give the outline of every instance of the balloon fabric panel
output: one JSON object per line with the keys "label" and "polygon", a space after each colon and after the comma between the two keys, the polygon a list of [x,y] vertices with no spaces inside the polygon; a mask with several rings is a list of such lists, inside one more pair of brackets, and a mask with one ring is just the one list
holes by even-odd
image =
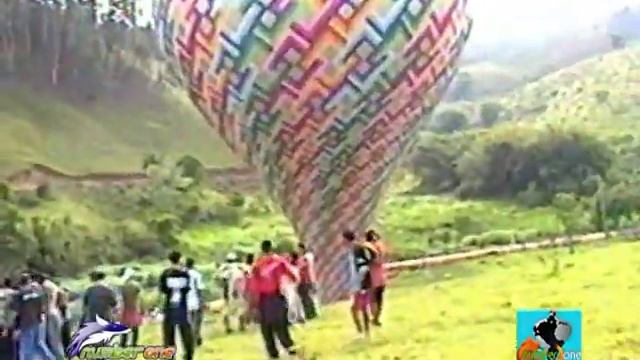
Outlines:
{"label": "balloon fabric panel", "polygon": [[405,151],[416,138],[420,121],[430,115],[455,73],[454,65],[471,30],[471,21],[465,13],[466,0],[166,0],[158,15],[159,35],[173,67],[181,76],[191,99],[211,125],[234,151],[261,171],[266,188],[289,218],[298,236],[316,253],[323,298],[329,302],[342,297],[349,292],[349,273],[345,270],[348,247],[340,237],[344,230],[362,231],[369,225],[386,183]]}

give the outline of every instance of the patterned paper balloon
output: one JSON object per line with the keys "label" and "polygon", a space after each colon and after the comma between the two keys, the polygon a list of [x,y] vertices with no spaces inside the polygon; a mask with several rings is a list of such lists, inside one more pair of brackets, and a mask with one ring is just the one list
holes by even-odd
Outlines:
{"label": "patterned paper balloon", "polygon": [[300,238],[317,254],[319,275],[325,300],[334,300],[346,294],[349,288],[345,256],[348,250],[340,235],[346,229],[361,231],[368,225],[381,194],[381,190],[405,150],[415,138],[419,122],[431,113],[454,74],[453,66],[469,34],[471,23],[465,12],[466,0],[166,0],[157,16],[163,46],[187,86],[192,101],[233,150],[261,170],[267,189],[280,204]]}

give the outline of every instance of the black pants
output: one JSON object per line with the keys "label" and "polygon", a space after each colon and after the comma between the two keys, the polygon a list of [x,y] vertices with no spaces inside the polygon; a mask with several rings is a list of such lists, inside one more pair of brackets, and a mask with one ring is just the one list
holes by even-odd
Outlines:
{"label": "black pants", "polygon": [[191,325],[192,325],[194,336],[194,338],[198,344],[201,344],[202,340],[201,333],[201,329],[203,317],[203,313],[202,309],[198,310],[194,310],[189,312],[190,320]]}
{"label": "black pants", "polygon": [[66,349],[69,345],[71,341],[71,325],[69,321],[64,319],[61,330],[62,342],[64,349]]}
{"label": "black pants", "polygon": [[139,335],[139,327],[134,327],[132,328],[131,329],[131,344],[128,343],[129,338],[128,334],[122,335],[121,338],[121,346],[124,347],[130,346],[134,347],[137,346]]}
{"label": "black pants", "polygon": [[317,317],[317,313],[315,308],[315,304],[311,295],[312,289],[312,285],[307,283],[301,283],[298,287],[298,293],[300,297],[304,310],[305,315],[305,319],[309,320]]}
{"label": "black pants", "polygon": [[260,318],[260,325],[261,331],[268,355],[273,359],[279,358],[279,353],[275,341],[276,336],[281,344],[290,354],[295,354],[295,345],[292,339],[289,331],[287,313],[287,303],[285,298],[281,295],[262,296],[259,306]]}
{"label": "black pants", "polygon": [[164,346],[168,346],[175,347],[175,328],[178,327],[179,329],[183,344],[183,348],[185,352],[184,360],[193,360],[194,356],[194,342],[192,326],[188,320],[188,318],[186,310],[182,311],[169,310],[165,312],[163,323],[163,330]]}
{"label": "black pants", "polygon": [[385,286],[381,286],[373,289],[373,301],[377,304],[379,309],[381,309],[383,305],[384,298]]}
{"label": "black pants", "polygon": [[12,360],[17,359],[17,351],[16,342],[13,341],[13,331],[6,331],[0,327],[0,360]]}

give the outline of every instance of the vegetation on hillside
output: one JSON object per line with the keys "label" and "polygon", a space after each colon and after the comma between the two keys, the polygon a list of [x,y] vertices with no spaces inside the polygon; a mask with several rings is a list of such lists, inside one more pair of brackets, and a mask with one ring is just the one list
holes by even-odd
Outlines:
{"label": "vegetation on hillside", "polygon": [[184,96],[165,82],[174,78],[164,65],[152,30],[132,29],[111,21],[97,27],[91,8],[72,1],[65,5],[42,6],[33,1],[8,0],[0,3],[0,176],[38,162],[71,174],[101,171],[130,171],[138,168],[139,159],[147,153],[163,153],[177,158],[186,154],[196,156],[208,166],[227,166],[236,162],[224,143]]}
{"label": "vegetation on hillside", "polygon": [[[640,163],[640,140],[621,129],[636,115],[636,108],[630,104],[626,115],[609,112],[610,119],[595,113],[591,121],[558,117],[561,113],[594,97],[598,102],[594,109],[617,103],[635,90],[623,83],[598,98],[591,86],[578,93],[572,82],[584,82],[603,91],[605,78],[598,72],[610,70],[599,62],[612,61],[620,67],[616,74],[635,74],[633,68],[621,64],[637,55],[631,49],[578,66],[584,70],[581,80],[560,74],[551,76],[562,81],[544,79],[504,99],[465,104],[465,108],[442,111],[432,122],[440,126],[440,134],[424,132],[404,171],[409,184],[394,183],[385,203],[380,206],[376,225],[390,241],[394,259],[404,259],[496,244],[516,243],[561,234],[617,229],[640,224],[640,182],[636,176]],[[214,260],[227,250],[253,251],[257,241],[267,238],[291,242],[296,237],[288,222],[266,196],[241,194],[218,194],[199,182],[201,161],[190,157],[176,165],[175,159],[163,160],[147,156],[144,167],[154,180],[148,185],[87,190],[46,188],[30,193],[17,192],[7,188],[1,206],[5,214],[2,225],[6,227],[3,244],[12,250],[6,253],[15,268],[27,262],[32,266],[48,270],[62,258],[66,266],[58,270],[65,274],[73,274],[95,264],[120,263],[144,256],[153,263],[170,248],[177,246],[204,261]],[[557,89],[556,96],[566,98],[554,112],[525,121],[505,121],[511,115],[516,120],[525,98],[533,102],[544,94],[554,94]],[[51,152],[60,163],[81,163],[86,153]],[[121,121],[113,130],[113,139],[129,139],[131,126]],[[70,123],[59,134],[62,142],[74,128]],[[473,128],[473,116],[479,117],[485,128]],[[575,94],[582,100],[573,103],[574,96],[565,94]],[[75,137],[83,143],[80,129]],[[55,140],[55,130],[47,135]],[[28,258],[14,254],[31,254]],[[190,171],[179,170],[188,165]]]}

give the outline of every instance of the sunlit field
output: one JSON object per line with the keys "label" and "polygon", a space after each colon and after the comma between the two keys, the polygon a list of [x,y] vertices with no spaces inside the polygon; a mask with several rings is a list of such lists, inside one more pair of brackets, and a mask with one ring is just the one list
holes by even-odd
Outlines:
{"label": "sunlit field", "polygon": [[[370,340],[358,340],[348,314],[348,303],[341,303],[324,309],[320,320],[294,331],[296,341],[305,348],[306,359],[429,359],[513,359],[515,351],[515,310],[519,308],[551,307],[556,308],[579,308],[583,310],[583,342],[584,359],[607,360],[640,358],[640,329],[637,312],[640,295],[640,243],[616,243],[577,247],[573,254],[567,249],[549,250],[485,259],[452,266],[406,274],[394,280],[388,296],[388,304],[383,321],[384,327],[376,330]],[[222,335],[221,319],[215,315],[210,315],[204,331],[205,343],[196,354],[196,360],[256,360],[265,358],[259,334],[253,330],[246,334],[227,336]],[[145,326],[143,338],[144,343],[153,344],[161,341],[159,326]]]}

